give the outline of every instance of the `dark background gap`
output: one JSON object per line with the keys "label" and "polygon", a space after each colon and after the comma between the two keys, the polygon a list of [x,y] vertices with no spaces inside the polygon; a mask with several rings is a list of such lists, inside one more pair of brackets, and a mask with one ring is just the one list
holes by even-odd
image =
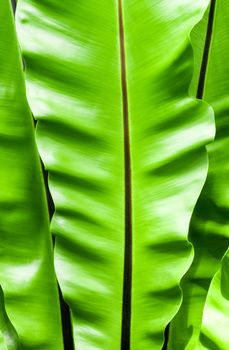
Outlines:
{"label": "dark background gap", "polygon": [[[58,283],[58,287],[60,306],[61,312],[62,328],[64,345],[64,349],[67,350],[74,350],[74,345],[72,327],[70,311],[70,309],[67,303],[65,303],[59,284]],[[48,182],[48,173],[45,169],[42,161],[41,159],[42,170],[44,179],[46,194],[48,206],[50,222],[51,220],[53,215],[55,211],[55,208],[53,200],[49,189]],[[52,236],[53,242],[53,246],[55,246],[55,238],[56,237]]]}

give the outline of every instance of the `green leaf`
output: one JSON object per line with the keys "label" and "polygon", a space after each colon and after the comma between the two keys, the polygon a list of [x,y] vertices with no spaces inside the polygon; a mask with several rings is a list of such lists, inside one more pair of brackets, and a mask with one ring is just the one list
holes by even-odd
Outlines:
{"label": "green leaf", "polygon": [[192,51],[189,39],[190,31],[203,14],[207,1],[178,0],[174,2],[169,0],[136,2],[130,1],[92,1],[20,0],[17,17],[20,40],[26,65],[28,99],[34,115],[38,120],[37,139],[41,156],[49,173],[49,182],[56,209],[52,224],[52,232],[56,236],[55,253],[55,265],[63,295],[71,310],[75,345],[77,349],[110,349],[135,350],[162,349],[164,328],[178,310],[181,301],[180,280],[190,265],[192,257],[191,245],[187,241],[189,222],[195,204],[205,180],[208,166],[205,145],[213,138],[214,128],[212,109],[203,103],[187,95],[192,73]]}
{"label": "green leaf", "polygon": [[[1,117],[0,130],[0,162],[1,166],[0,189],[0,232],[1,236],[0,245],[0,283],[4,292],[7,313],[19,336],[22,349],[62,350],[62,346],[59,305],[56,280],[54,272],[52,246],[49,228],[49,222],[40,162],[35,144],[33,121],[27,105],[21,59],[16,38],[10,0],[1,1],[0,22],[0,112]],[[0,331],[4,333],[2,340],[9,337],[5,345],[7,350],[17,349],[16,342],[14,346],[14,333],[10,327],[6,329],[3,321],[7,318],[3,311],[0,318]],[[3,300],[1,292],[1,310]],[[4,349],[3,344],[0,349]]]}
{"label": "green leaf", "polygon": [[[209,160],[209,170],[207,180],[196,207],[191,221],[189,237],[193,244],[195,251],[195,255],[193,263],[182,284],[183,292],[183,302],[179,312],[172,323],[170,329],[170,340],[169,349],[183,349],[192,350],[197,348],[199,349],[197,345],[202,321],[203,310],[210,283],[214,275],[218,269],[222,258],[228,246],[229,228],[229,194],[228,189],[229,167],[229,129],[228,112],[229,104],[228,100],[229,82],[227,78],[229,71],[229,47],[228,43],[229,29],[228,25],[229,15],[229,9],[227,1],[217,1],[215,5],[213,29],[206,73],[203,98],[214,107],[216,126],[216,137],[214,143],[208,146]],[[195,49],[196,57],[195,75],[192,87],[192,91],[197,90],[198,79],[203,51],[205,34],[208,21],[208,11],[201,22],[195,29],[192,34],[193,44]],[[228,349],[229,343],[224,343],[228,345],[219,349]],[[215,329],[220,327],[215,322]],[[215,349],[209,345],[208,349]]]}
{"label": "green leaf", "polygon": [[198,343],[196,349],[201,350],[205,349],[222,350],[227,350],[229,346],[229,337],[228,333],[229,319],[228,314],[229,316],[229,249],[223,258],[220,268],[215,275],[211,283],[208,293],[204,309],[200,335]]}
{"label": "green leaf", "polygon": [[[227,77],[229,73],[229,55],[227,42],[229,33],[228,23],[229,19],[229,10],[227,1],[218,1],[216,9],[216,19],[214,40],[216,45],[212,47],[212,53],[213,57],[209,69],[209,84],[211,87],[209,94],[212,100],[214,99],[214,108],[216,112],[217,138],[217,143],[211,151],[217,154],[217,159],[214,163],[216,170],[214,174],[215,181],[213,189],[213,193],[217,198],[217,204],[219,216],[221,220],[217,245],[221,242],[224,236],[228,246],[229,214],[229,196],[228,192],[229,162],[229,138],[228,134],[229,130],[228,115],[228,95],[229,83]],[[211,283],[208,293],[204,309],[200,335],[197,349],[206,349],[210,348],[214,349],[227,350],[229,346],[228,328],[229,326],[229,275],[229,251],[228,249],[221,262],[220,266]],[[216,69],[214,62],[218,62],[223,56],[222,64]],[[215,91],[212,83],[215,83]]]}
{"label": "green leaf", "polygon": [[0,349],[3,350],[20,350],[21,348],[19,344],[19,341],[18,336],[12,324],[9,319],[5,309],[5,305],[4,296],[1,286],[0,288]]}

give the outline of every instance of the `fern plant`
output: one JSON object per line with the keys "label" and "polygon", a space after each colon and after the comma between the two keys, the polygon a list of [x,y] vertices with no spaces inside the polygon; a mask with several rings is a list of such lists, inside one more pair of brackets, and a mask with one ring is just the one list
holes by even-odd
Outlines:
{"label": "fern plant", "polygon": [[132,1],[128,0],[64,0],[17,0],[15,21],[10,0],[1,0],[0,21],[0,131],[1,187],[0,225],[1,243],[0,270],[0,350],[73,350],[176,350],[229,349],[229,340],[227,330],[229,324],[228,283],[228,211],[229,207],[228,182],[228,78],[229,67],[228,34],[229,6],[225,0]]}

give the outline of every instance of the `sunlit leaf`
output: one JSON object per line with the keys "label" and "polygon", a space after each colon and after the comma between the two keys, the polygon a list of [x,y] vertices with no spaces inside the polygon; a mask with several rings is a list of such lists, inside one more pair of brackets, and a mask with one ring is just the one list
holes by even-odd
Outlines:
{"label": "sunlit leaf", "polygon": [[204,103],[187,94],[192,75],[193,54],[189,39],[190,30],[200,20],[208,1],[177,0],[145,1],[94,1],[19,0],[17,19],[19,35],[26,67],[28,99],[33,113],[38,122],[37,129],[37,140],[41,156],[49,173],[49,184],[56,210],[52,223],[52,231],[56,238],[55,247],[55,265],[62,292],[71,309],[75,345],[77,349],[118,350],[121,344],[123,350],[156,350],[162,348],[164,328],[177,311],[181,301],[180,280],[190,265],[192,257],[191,247],[187,239],[190,218],[195,204],[205,180],[208,166],[205,145],[213,138],[214,130],[212,110]]}
{"label": "sunlit leaf", "polygon": [[[62,350],[62,336],[56,278],[54,272],[52,254],[52,245],[49,230],[49,221],[40,162],[35,144],[33,121],[27,105],[21,59],[16,38],[10,0],[5,0],[1,2],[0,17],[0,144],[0,264],[0,283],[4,292],[6,309],[7,313],[19,336],[22,349]],[[3,307],[3,298],[2,291],[0,291],[0,303],[1,307],[0,326],[1,349],[12,350],[18,349],[15,334],[9,322]]]}
{"label": "sunlit leaf", "polygon": [[[228,22],[229,18],[229,12],[228,1],[211,1],[211,6],[215,6],[213,16],[213,25],[204,88],[203,99],[210,103],[214,108],[216,125],[216,137],[214,142],[208,146],[209,160],[209,171],[206,183],[199,199],[192,218],[189,236],[195,248],[195,257],[192,265],[182,284],[184,295],[182,306],[170,328],[170,349],[178,350],[183,349],[191,350],[196,349],[202,320],[203,311],[209,286],[214,275],[219,267],[220,261],[228,246],[229,228],[229,188],[228,184],[229,174],[229,100],[228,96],[229,84],[227,77],[229,73],[229,46],[228,42],[229,32]],[[203,53],[205,36],[209,16],[207,11],[204,18],[192,33],[192,38],[196,56],[196,62],[194,79],[192,87],[193,92],[197,90],[198,80]],[[222,327],[210,317],[208,321],[214,324],[215,330]],[[229,343],[225,341],[225,346],[218,349],[228,349]],[[209,343],[208,349],[216,349]]]}
{"label": "sunlit leaf", "polygon": [[18,336],[12,324],[9,319],[5,309],[5,305],[4,296],[1,286],[0,288],[0,349],[3,350],[20,350],[21,348],[19,344],[19,341]]}

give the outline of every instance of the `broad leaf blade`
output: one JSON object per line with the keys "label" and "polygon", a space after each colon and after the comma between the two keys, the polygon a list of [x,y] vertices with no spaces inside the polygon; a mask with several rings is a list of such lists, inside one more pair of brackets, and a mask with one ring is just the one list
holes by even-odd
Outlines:
{"label": "broad leaf blade", "polygon": [[191,248],[187,241],[187,236],[190,217],[205,177],[207,168],[206,154],[203,146],[212,131],[210,112],[205,105],[187,96],[192,74],[193,54],[189,39],[190,31],[203,14],[204,2],[196,2],[184,1],[175,3],[167,1],[139,3],[132,7],[128,1],[124,5],[126,32],[127,62],[129,81],[129,91],[132,138],[133,170],[133,210],[135,214],[133,218],[134,228],[133,278],[132,341],[138,349],[159,349],[162,345],[162,331],[177,311],[181,300],[179,282],[191,262]]}
{"label": "broad leaf blade", "polygon": [[[207,170],[207,161],[205,145],[212,137],[214,132],[212,112],[207,105],[188,96],[188,89],[192,74],[192,51],[188,35],[203,13],[206,2],[170,1],[135,3],[123,0],[121,12],[117,1],[83,1],[71,2],[19,0],[18,28],[27,70],[27,82],[29,102],[35,116],[38,120],[37,139],[42,158],[49,173],[49,182],[56,209],[51,228],[56,237],[55,260],[57,272],[63,294],[71,309],[76,349],[119,349],[121,341],[126,335],[125,328],[131,327],[130,347],[134,350],[161,349],[164,328],[177,311],[181,300],[179,282],[191,262],[191,248],[187,240],[188,227],[192,211],[205,179]],[[130,324],[124,325],[122,321],[123,280],[125,289],[129,282],[123,274],[124,267],[125,233],[131,236],[133,248],[129,264],[132,263],[131,313]],[[120,11],[123,20],[127,97],[124,92],[123,73],[120,56]],[[131,198],[126,198],[126,154],[128,145],[131,159]],[[130,199],[132,203],[132,230],[127,231],[125,225],[127,213],[125,206]],[[128,108],[130,145],[125,144],[124,136],[126,117],[123,113],[123,104]],[[124,305],[125,314],[128,305]]]}
{"label": "broad leaf blade", "polygon": [[[22,66],[15,32],[11,5],[9,0],[1,1],[0,21],[0,113],[1,117],[0,132],[0,162],[1,166],[0,185],[0,233],[1,237],[0,244],[1,253],[0,260],[0,282],[4,291],[6,308],[9,317],[17,331],[23,349],[62,350],[62,345],[59,306],[56,280],[53,267],[51,239],[49,229],[49,222],[40,162],[35,144],[32,116],[29,111],[26,99]],[[11,347],[7,343],[7,349]]]}
{"label": "broad leaf blade", "polygon": [[57,274],[65,300],[70,304],[76,348],[118,349],[120,345],[122,304],[124,245],[124,171],[122,107],[119,55],[118,24],[118,14],[114,1],[79,1],[68,1],[64,2],[56,1],[39,2],[35,1],[20,1],[18,7],[18,17],[21,23],[19,31],[27,69],[28,97],[34,116],[38,119],[37,136],[40,153],[49,174],[49,182],[56,210],[52,224],[52,231],[55,236],[55,259]]}

